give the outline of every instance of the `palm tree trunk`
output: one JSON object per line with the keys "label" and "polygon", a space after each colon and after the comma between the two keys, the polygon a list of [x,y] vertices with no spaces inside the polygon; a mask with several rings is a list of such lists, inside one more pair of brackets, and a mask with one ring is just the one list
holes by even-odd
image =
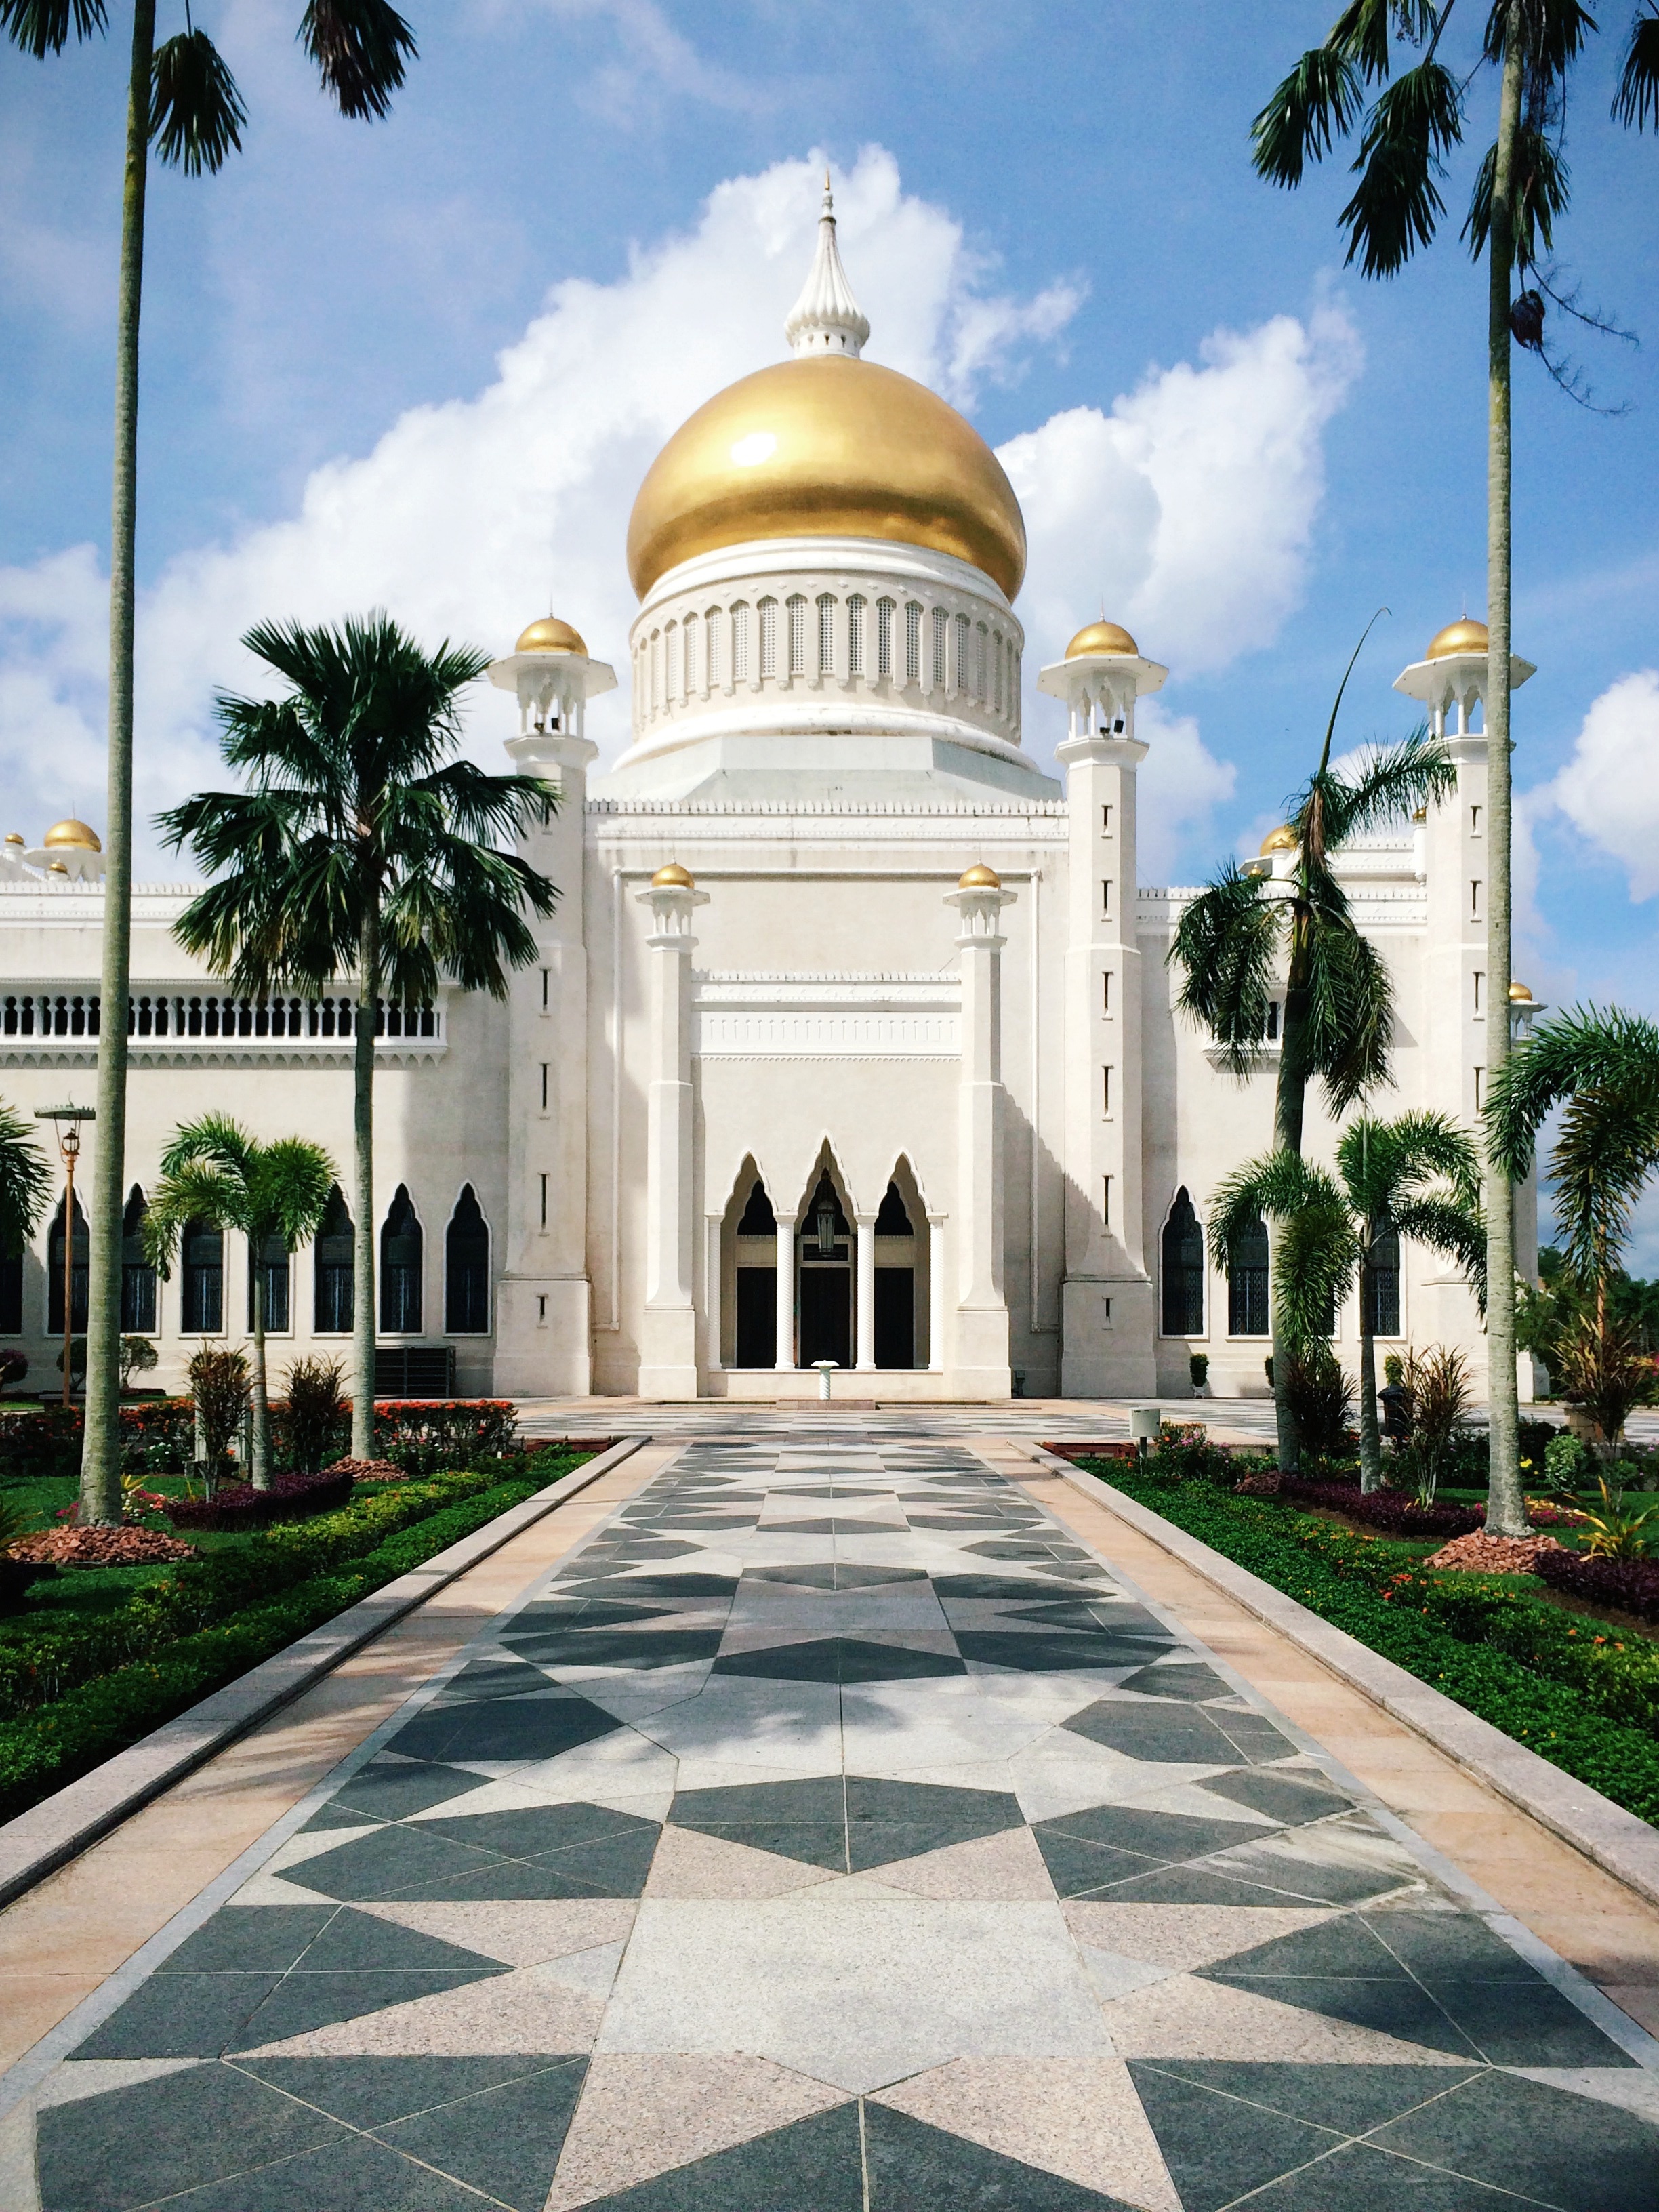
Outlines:
{"label": "palm tree trunk", "polygon": [[1358,1424],[1362,1492],[1371,1492],[1382,1486],[1381,1448],[1376,1406],[1375,1344],[1372,1325],[1374,1315],[1374,1286],[1369,1250],[1362,1254],[1358,1273],[1360,1361]]}
{"label": "palm tree trunk", "polygon": [[[1301,1155],[1306,1086],[1301,1070],[1300,1033],[1306,1017],[1306,986],[1299,942],[1300,922],[1293,921],[1290,969],[1285,994],[1280,1060],[1275,1096],[1274,1148]],[[1270,1246],[1270,1313],[1278,1462],[1280,1473],[1294,1474],[1299,1465],[1299,1437],[1288,1393],[1289,1349],[1281,1326],[1275,1276],[1278,1253]]]}
{"label": "palm tree trunk", "polygon": [[82,1517],[88,1522],[113,1526],[120,1521],[119,1346],[131,917],[134,619],[139,337],[150,91],[155,34],[155,0],[135,0],[130,70],[118,314],[112,519],[110,659],[105,891],[95,1142],[91,1209],[85,1415],[82,1479]]}
{"label": "palm tree trunk", "polygon": [[271,1479],[266,1357],[266,1282],[261,1259],[262,1239],[249,1238],[252,1315],[252,1431],[251,1468],[252,1487],[257,1491],[269,1490]]}
{"label": "palm tree trunk", "polygon": [[358,997],[355,1019],[354,1081],[355,1209],[354,1220],[354,1376],[351,1456],[366,1460],[374,1457],[374,1398],[376,1328],[373,1160],[373,1091],[378,991],[378,915],[371,898],[360,931]]}
{"label": "palm tree trunk", "polygon": [[[1504,31],[1504,49],[1489,243],[1488,621],[1489,656],[1486,724],[1487,754],[1488,896],[1486,1082],[1490,1088],[1508,1057],[1510,1042],[1511,774],[1510,753],[1511,545],[1512,472],[1510,313],[1514,242],[1513,177],[1522,83],[1522,9],[1518,0],[1509,0]],[[1486,1530],[1496,1534],[1520,1535],[1528,1527],[1519,1468],[1513,1191],[1504,1169],[1489,1156],[1486,1176],[1490,1483]]]}

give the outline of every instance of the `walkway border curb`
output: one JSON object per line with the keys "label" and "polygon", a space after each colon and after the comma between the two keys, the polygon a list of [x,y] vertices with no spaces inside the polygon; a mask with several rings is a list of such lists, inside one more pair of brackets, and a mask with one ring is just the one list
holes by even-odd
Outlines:
{"label": "walkway border curb", "polygon": [[237,1739],[285,1706],[390,1626],[652,1441],[647,1434],[628,1437],[297,1640],[0,1828],[0,1909],[8,1905]]}
{"label": "walkway border curb", "polygon": [[1104,1504],[1127,1525],[1213,1585],[1650,1904],[1659,1904],[1659,1831],[1457,1703],[1097,1476],[1081,1473],[1068,1461],[1034,1443],[1024,1447],[1034,1461],[1060,1474],[1084,1496]]}

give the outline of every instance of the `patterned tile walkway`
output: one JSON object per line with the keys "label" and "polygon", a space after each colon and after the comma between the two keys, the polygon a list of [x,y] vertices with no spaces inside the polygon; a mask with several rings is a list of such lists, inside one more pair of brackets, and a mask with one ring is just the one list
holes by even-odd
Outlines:
{"label": "patterned tile walkway", "polygon": [[834,1436],[708,1436],[693,1443],[270,1833],[260,1868],[219,1908],[185,1915],[149,1976],[120,1976],[33,2101],[40,2212],[447,2212],[626,2207],[632,2212],[1336,2212],[1400,2203],[1417,2212],[1654,2212],[1659,2206],[1659,2075],[1603,2031],[1613,2010],[1534,1944],[1519,1950],[1290,1729],[965,1443],[837,1430]]}

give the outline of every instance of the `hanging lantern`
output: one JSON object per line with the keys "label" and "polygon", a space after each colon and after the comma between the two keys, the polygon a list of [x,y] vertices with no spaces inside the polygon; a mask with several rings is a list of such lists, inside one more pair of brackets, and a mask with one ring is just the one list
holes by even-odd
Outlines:
{"label": "hanging lantern", "polygon": [[815,1212],[818,1257],[825,1261],[835,1258],[836,1221],[836,1204],[833,1194],[826,1187],[818,1200]]}

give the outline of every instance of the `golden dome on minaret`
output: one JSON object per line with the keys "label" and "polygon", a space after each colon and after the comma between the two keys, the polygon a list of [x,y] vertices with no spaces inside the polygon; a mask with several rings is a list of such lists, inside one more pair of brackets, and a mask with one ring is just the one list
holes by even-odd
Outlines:
{"label": "golden dome on minaret", "polygon": [[1087,655],[1106,655],[1138,657],[1139,649],[1134,638],[1123,627],[1103,618],[1080,629],[1073,638],[1066,649],[1064,659],[1069,659]]}
{"label": "golden dome on minaret", "polygon": [[840,264],[827,191],[816,264],[787,326],[796,356],[753,373],[712,398],[675,432],[648,471],[634,504],[628,535],[629,574],[641,599],[666,571],[695,556],[753,540],[842,536],[895,541],[951,555],[981,570],[1012,600],[1025,573],[1026,535],[1019,505],[1002,465],[978,433],[940,397],[914,380],[859,357],[868,325],[853,299]]}
{"label": "golden dome on minaret", "polygon": [[962,874],[959,879],[958,889],[964,890],[981,889],[1001,889],[1001,880],[997,872],[988,865],[981,862],[972,866]]}
{"label": "golden dome on minaret", "polygon": [[1425,654],[1425,659],[1432,660],[1460,654],[1486,653],[1490,647],[1487,625],[1466,615],[1442,629],[1431,641]]}
{"label": "golden dome on minaret", "polygon": [[42,841],[43,848],[77,848],[97,852],[101,851],[100,841],[94,831],[84,823],[71,817],[57,823],[46,831]]}
{"label": "golden dome on minaret", "polygon": [[1513,981],[1510,986],[1509,997],[1511,1003],[1518,1005],[1528,1005],[1533,1003],[1533,994],[1528,985],[1520,981]]}
{"label": "golden dome on minaret", "polygon": [[1293,825],[1285,823],[1271,831],[1262,842],[1259,849],[1261,856],[1266,857],[1279,853],[1297,851],[1299,848],[1299,839]]}
{"label": "golden dome on minaret", "polygon": [[586,657],[587,647],[580,634],[571,625],[550,614],[533,622],[520,634],[514,648],[516,653],[544,653]]}
{"label": "golden dome on minaret", "polygon": [[695,888],[695,878],[684,867],[677,862],[670,862],[655,872],[651,879],[653,888],[672,888],[690,890]]}

